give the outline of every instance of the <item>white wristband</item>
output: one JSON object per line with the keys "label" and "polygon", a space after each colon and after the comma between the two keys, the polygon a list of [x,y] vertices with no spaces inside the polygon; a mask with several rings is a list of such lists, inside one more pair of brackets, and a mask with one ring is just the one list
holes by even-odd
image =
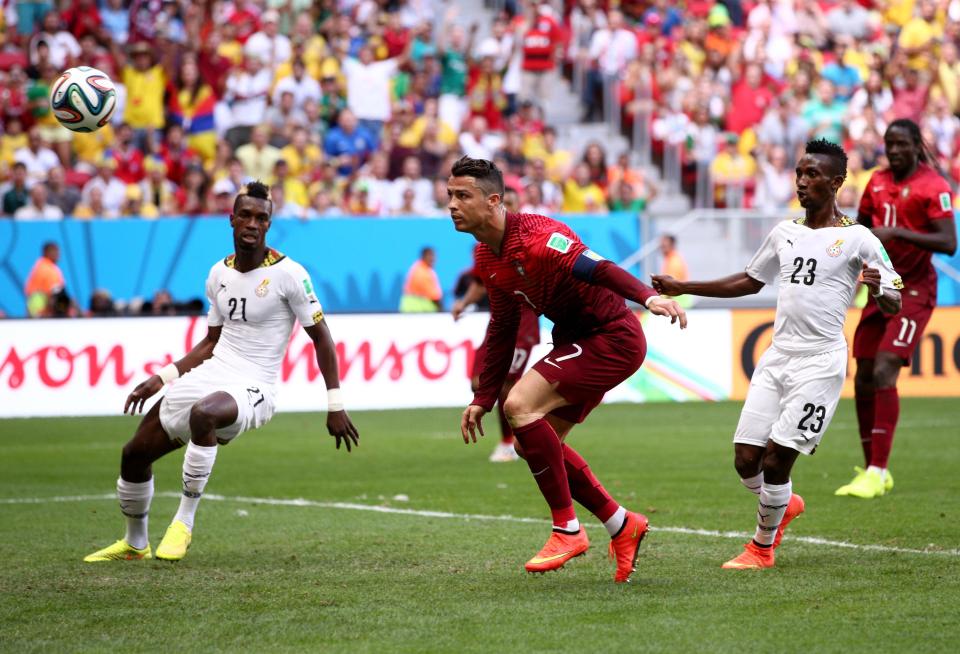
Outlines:
{"label": "white wristband", "polygon": [[877,298],[881,297],[884,293],[883,287],[879,287],[877,293],[875,293],[871,292],[871,296],[875,298]]}
{"label": "white wristband", "polygon": [[334,412],[343,411],[344,409],[342,393],[340,388],[327,389],[328,403],[328,412]]}
{"label": "white wristband", "polygon": [[173,362],[163,367],[157,374],[161,379],[165,385],[180,377],[179,370]]}
{"label": "white wristband", "polygon": [[652,300],[661,296],[657,295],[652,295],[644,302],[644,306],[649,309],[649,305]]}

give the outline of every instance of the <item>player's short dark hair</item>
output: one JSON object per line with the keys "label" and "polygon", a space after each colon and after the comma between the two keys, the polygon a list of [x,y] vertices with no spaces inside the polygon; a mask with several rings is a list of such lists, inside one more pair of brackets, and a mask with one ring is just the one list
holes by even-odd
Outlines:
{"label": "player's short dark hair", "polygon": [[847,155],[841,146],[825,139],[824,138],[808,141],[805,148],[805,154],[821,155],[829,157],[833,161],[834,167],[833,173],[846,179],[847,165]]}
{"label": "player's short dark hair", "polygon": [[492,161],[481,159],[474,159],[464,155],[452,165],[451,175],[455,177],[466,176],[474,177],[478,186],[488,195],[497,194],[502,198],[504,191],[504,184],[502,172]]}
{"label": "player's short dark hair", "polygon": [[272,212],[272,201],[269,187],[258,180],[250,182],[241,188],[235,199],[233,210],[236,214],[241,198],[248,197],[264,200],[270,203]]}

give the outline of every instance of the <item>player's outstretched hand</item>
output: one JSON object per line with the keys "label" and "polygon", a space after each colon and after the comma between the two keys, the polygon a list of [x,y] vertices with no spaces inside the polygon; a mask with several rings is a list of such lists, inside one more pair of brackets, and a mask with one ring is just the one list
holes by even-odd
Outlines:
{"label": "player's outstretched hand", "polygon": [[466,305],[461,298],[461,300],[457,300],[452,304],[451,314],[454,320],[454,321],[458,321],[462,316],[466,308]]}
{"label": "player's outstretched hand", "polygon": [[136,386],[135,388],[128,396],[125,403],[123,412],[132,415],[142,412],[146,401],[160,390],[164,384],[162,379],[157,375],[153,375],[145,381]]}
{"label": "player's outstretched hand", "polygon": [[358,431],[351,421],[346,411],[343,410],[339,411],[327,412],[327,427],[329,434],[336,439],[336,448],[340,449],[342,443],[345,445],[348,452],[352,451],[352,447],[358,446],[359,435]]}
{"label": "player's outstretched hand", "polygon": [[467,407],[463,413],[461,421],[461,430],[464,443],[467,444],[471,441],[477,443],[476,432],[478,430],[481,436],[485,436],[481,422],[482,416],[487,412],[482,407],[472,404]]}
{"label": "player's outstretched hand", "polygon": [[675,296],[683,294],[683,292],[679,285],[679,281],[669,275],[652,275],[652,287],[659,293],[665,295]]}
{"label": "player's outstretched hand", "polygon": [[654,297],[649,302],[647,307],[650,312],[658,315],[671,317],[671,324],[676,323],[679,319],[680,328],[683,329],[687,327],[687,320],[685,312],[676,301],[670,299],[659,297]]}
{"label": "player's outstretched hand", "polygon": [[880,290],[881,278],[879,269],[869,267],[867,264],[863,264],[862,271],[862,281],[870,290],[871,294],[877,294]]}

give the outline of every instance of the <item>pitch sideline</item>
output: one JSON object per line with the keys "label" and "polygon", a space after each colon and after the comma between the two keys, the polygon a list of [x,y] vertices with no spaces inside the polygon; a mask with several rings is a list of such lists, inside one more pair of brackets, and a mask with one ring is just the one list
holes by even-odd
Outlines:
{"label": "pitch sideline", "polygon": [[[305,507],[374,512],[378,513],[432,518],[489,521],[531,524],[543,524],[549,522],[543,519],[503,515],[463,514],[440,511],[421,510],[343,502],[324,502],[301,498],[287,499],[218,495],[220,494],[204,494],[204,500],[212,501],[277,506]],[[874,544],[859,544],[816,537],[786,535],[783,540],[805,544],[875,552],[925,555],[960,556],[960,550],[926,550],[896,547]],[[0,505],[21,505],[116,500],[114,493],[88,495],[56,496],[41,498],[0,498]],[[741,539],[749,538],[753,535],[745,532],[708,530],[684,527],[651,526],[651,531],[716,538]],[[178,499],[181,493],[167,491],[155,494],[155,497]],[[600,527],[592,524],[587,527]]]}

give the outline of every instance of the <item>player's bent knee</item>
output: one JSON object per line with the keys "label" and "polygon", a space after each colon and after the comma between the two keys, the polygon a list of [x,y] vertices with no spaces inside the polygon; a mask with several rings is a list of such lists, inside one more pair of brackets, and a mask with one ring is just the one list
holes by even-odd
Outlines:
{"label": "player's bent knee", "polygon": [[758,447],[738,444],[734,448],[734,466],[741,478],[745,478],[754,476],[762,470],[763,452]]}
{"label": "player's bent knee", "polygon": [[895,386],[898,378],[902,362],[898,359],[878,359],[874,366],[871,382],[875,389],[891,388]]}
{"label": "player's bent knee", "polygon": [[215,429],[229,426],[236,421],[238,412],[236,403],[228,393],[218,392],[201,399],[191,407],[189,423],[194,442],[199,437],[211,442],[203,444],[216,445]]}

